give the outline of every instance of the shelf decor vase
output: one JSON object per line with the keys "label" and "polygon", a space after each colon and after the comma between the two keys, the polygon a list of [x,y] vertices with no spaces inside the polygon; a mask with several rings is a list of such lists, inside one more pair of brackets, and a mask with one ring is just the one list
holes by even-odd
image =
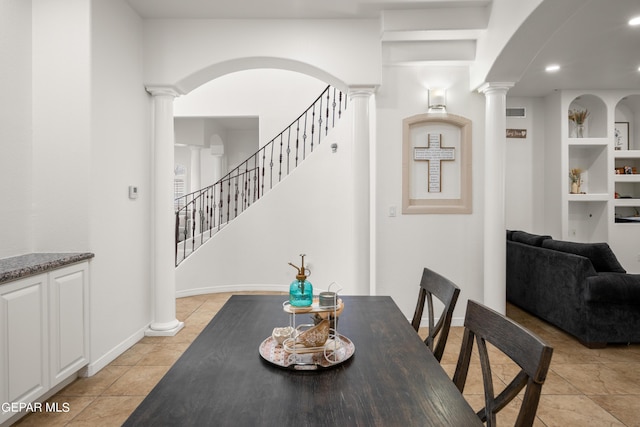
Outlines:
{"label": "shelf decor vase", "polygon": [[584,138],[584,126],[586,121],[589,116],[589,113],[587,109],[581,110],[578,109],[574,110],[573,109],[569,111],[569,117],[568,115],[569,120],[575,124],[575,138]]}
{"label": "shelf decor vase", "polygon": [[577,182],[572,182],[571,187],[571,194],[579,194],[580,192],[580,188]]}
{"label": "shelf decor vase", "polygon": [[289,293],[289,301],[292,306],[297,307],[308,307],[312,305],[313,299],[313,288],[311,283],[307,280],[307,276],[304,264],[304,254],[302,254],[302,264],[300,268],[291,263],[288,264],[299,270],[295,280],[290,284]]}

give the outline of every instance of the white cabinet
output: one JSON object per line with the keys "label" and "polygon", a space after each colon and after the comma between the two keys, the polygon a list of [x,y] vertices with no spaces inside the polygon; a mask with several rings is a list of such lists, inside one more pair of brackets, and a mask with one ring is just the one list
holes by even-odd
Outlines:
{"label": "white cabinet", "polygon": [[50,370],[51,388],[76,372],[88,363],[88,297],[87,262],[82,264],[69,266],[49,273],[49,314],[50,324]]}
{"label": "white cabinet", "polygon": [[[0,350],[0,402],[29,402],[35,399],[49,389],[48,360],[48,331],[47,274],[41,274],[0,286]],[[0,423],[11,417],[13,413],[0,412]]]}
{"label": "white cabinet", "polygon": [[[73,375],[88,363],[88,287],[88,262],[82,262],[48,272],[7,283],[0,286],[0,359],[0,403],[33,402],[52,388]],[[15,412],[0,412],[0,424],[14,416]]]}

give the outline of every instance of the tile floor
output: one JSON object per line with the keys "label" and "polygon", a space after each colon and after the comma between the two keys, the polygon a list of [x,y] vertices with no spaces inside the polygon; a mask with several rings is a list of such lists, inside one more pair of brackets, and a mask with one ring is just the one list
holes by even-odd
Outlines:
{"label": "tile floor", "polygon": [[[587,349],[566,334],[514,307],[508,306],[508,315],[546,340],[554,349],[550,372],[543,388],[535,426],[599,426],[640,426],[640,344],[615,346],[594,350]],[[68,403],[70,411],[66,413],[35,413],[25,416],[16,424],[22,426],[120,426],[222,306],[232,294],[226,293],[195,296],[177,299],[177,318],[185,322],[185,328],[174,337],[145,337],[93,377],[78,379],[52,397],[50,402]],[[482,387],[479,366],[474,363],[465,390],[465,397],[476,410],[482,406]],[[453,327],[442,362],[446,371],[452,376],[461,342],[462,327]],[[515,376],[515,366],[493,350],[491,357],[496,390],[507,375]],[[513,425],[516,409],[508,407],[498,415],[498,425]]]}

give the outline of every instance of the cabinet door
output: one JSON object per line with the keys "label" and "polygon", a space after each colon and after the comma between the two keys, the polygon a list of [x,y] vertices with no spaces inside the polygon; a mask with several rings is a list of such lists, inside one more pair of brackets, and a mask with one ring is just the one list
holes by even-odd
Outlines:
{"label": "cabinet door", "polygon": [[[34,400],[49,388],[48,362],[47,303],[47,274],[42,274],[6,284],[0,287],[0,347],[0,402],[30,402]],[[0,423],[16,414],[0,412]]]}
{"label": "cabinet door", "polygon": [[50,297],[50,335],[51,339],[50,358],[51,387],[56,385],[73,374],[88,363],[88,341],[87,337],[88,327],[88,269],[87,262],[52,271],[49,275]]}

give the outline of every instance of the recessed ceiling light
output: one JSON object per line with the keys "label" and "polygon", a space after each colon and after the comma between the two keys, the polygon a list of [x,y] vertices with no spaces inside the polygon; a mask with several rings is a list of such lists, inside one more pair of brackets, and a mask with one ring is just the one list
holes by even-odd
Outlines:
{"label": "recessed ceiling light", "polygon": [[550,72],[555,72],[559,70],[560,70],[560,66],[556,64],[550,64],[552,65],[548,65],[545,69],[545,71]]}
{"label": "recessed ceiling light", "polygon": [[640,25],[640,16],[638,16],[633,18],[627,23],[631,26],[635,26]]}

